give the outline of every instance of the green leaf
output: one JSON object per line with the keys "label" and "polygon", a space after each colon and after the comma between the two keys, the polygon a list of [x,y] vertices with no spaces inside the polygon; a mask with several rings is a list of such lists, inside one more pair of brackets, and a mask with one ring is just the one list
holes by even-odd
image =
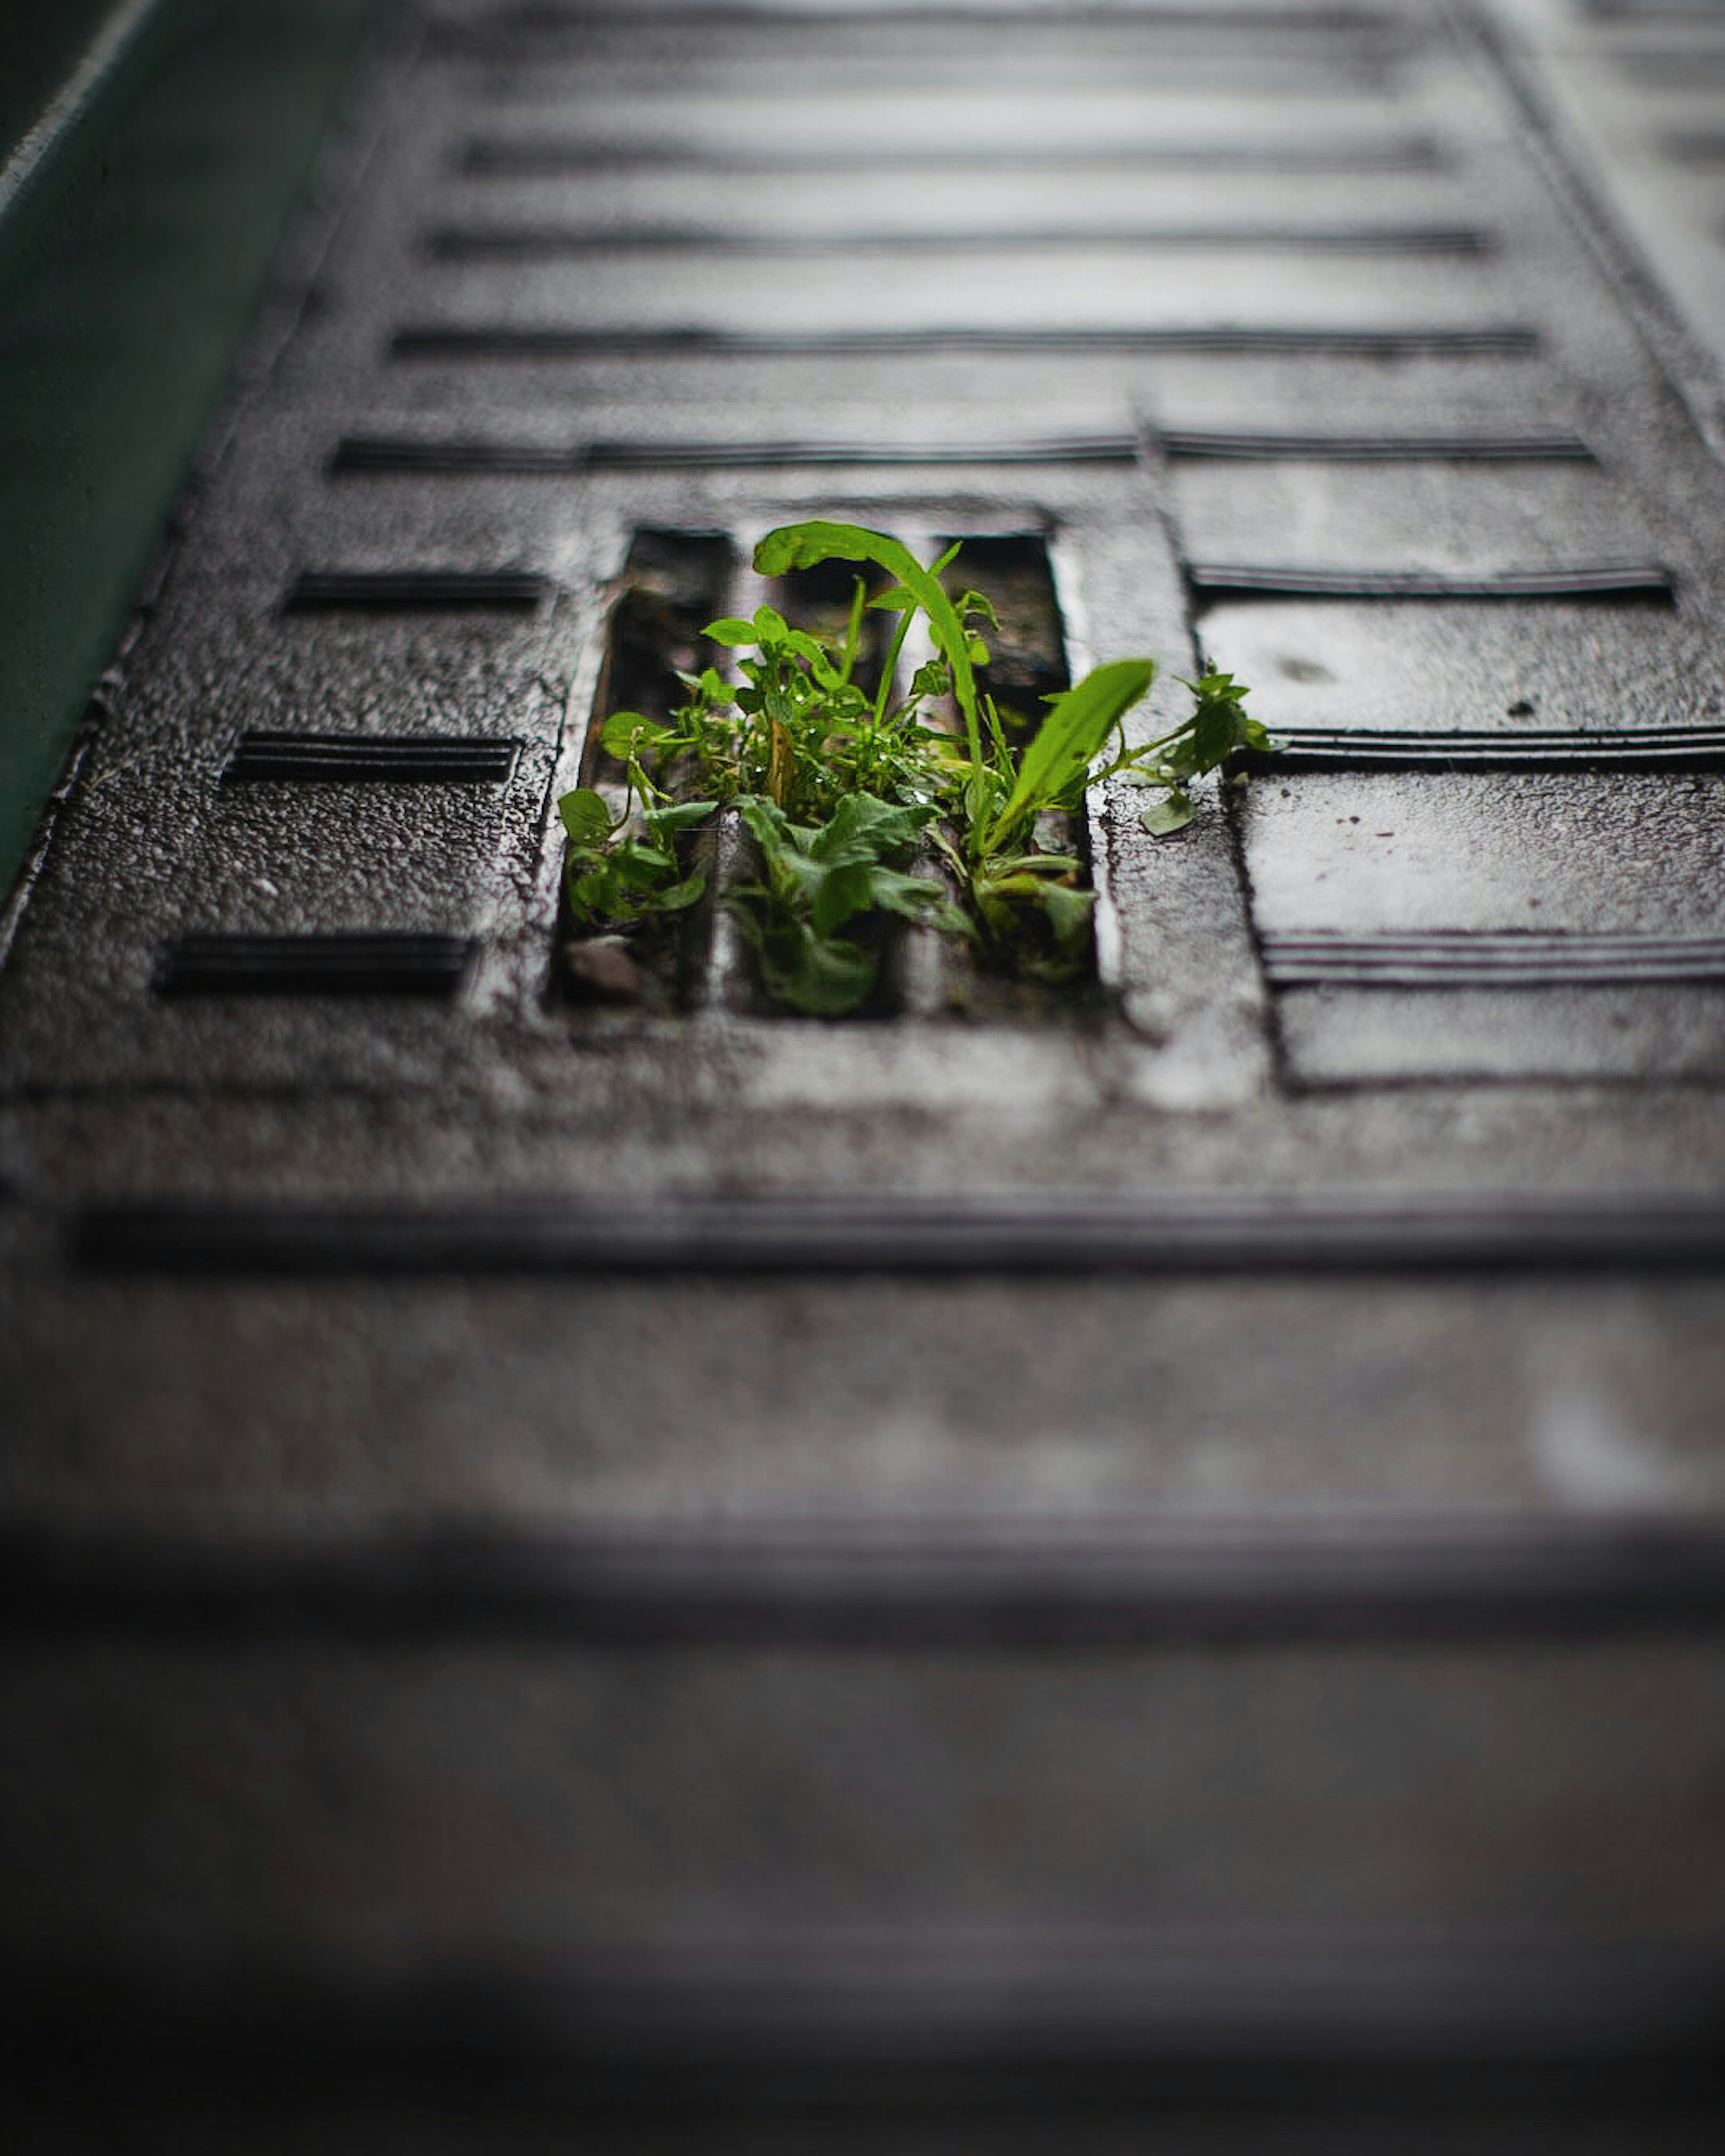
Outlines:
{"label": "green leaf", "polygon": [[1082,778],[1123,713],[1147,693],[1157,670],[1149,659],[1126,659],[1101,665],[1054,701],[1035,736],[1024,751],[1014,789],[988,831],[985,850],[997,845],[1004,832],[1025,816],[1059,802]]}
{"label": "green leaf", "polygon": [[942,886],[932,879],[911,875],[887,867],[877,867],[869,871],[868,902],[870,908],[891,912],[907,919],[946,918],[951,912]]}
{"label": "green leaf", "polygon": [[701,633],[708,639],[730,648],[750,645],[758,641],[754,623],[735,617],[724,617],[708,624]]}
{"label": "green leaf", "polygon": [[854,1010],[866,998],[874,983],[876,971],[875,957],[855,943],[842,938],[818,937],[809,927],[798,923],[793,930],[766,939],[762,949],[762,972],[769,993],[778,1001],[812,1016],[842,1016]]}
{"label": "green leaf", "polygon": [[809,891],[810,924],[818,937],[829,938],[850,919],[871,909],[871,878],[876,871],[868,862],[846,862],[821,869],[810,880]]}
{"label": "green leaf", "polygon": [[1096,896],[1092,891],[1076,890],[1065,885],[1050,882],[1041,886],[1038,898],[1056,941],[1063,944],[1076,943],[1088,932]]}
{"label": "green leaf", "polygon": [[867,793],[853,793],[844,798],[826,824],[815,834],[808,849],[812,857],[834,865],[877,860],[890,853],[909,851],[933,812],[927,807],[889,803]]}
{"label": "green leaf", "polygon": [[1238,747],[1266,747],[1268,738],[1262,726],[1245,713],[1241,701],[1246,691],[1238,686],[1230,675],[1210,674],[1187,685],[1198,698],[1197,707],[1185,725],[1160,745],[1162,765],[1177,779],[1199,777],[1220,766]]}
{"label": "green leaf", "polygon": [[1196,814],[1195,805],[1183,792],[1171,792],[1163,800],[1151,804],[1142,812],[1140,820],[1142,828],[1151,834],[1160,837],[1170,835],[1183,829],[1192,822]]}
{"label": "green leaf", "polygon": [[559,813],[568,837],[579,847],[601,846],[608,839],[614,828],[612,815],[603,797],[594,789],[583,787],[561,796],[558,803]]}
{"label": "green leaf", "polygon": [[662,844],[683,831],[699,825],[716,812],[719,804],[713,800],[671,804],[649,810],[642,819],[651,838]]}
{"label": "green leaf", "polygon": [[698,900],[706,889],[706,877],[703,871],[696,871],[686,878],[653,894],[649,902],[651,911],[664,912],[682,910]]}
{"label": "green leaf", "polygon": [[619,711],[610,716],[601,730],[601,743],[607,753],[621,760],[641,757],[644,753],[660,747],[675,738],[675,729],[634,711]]}

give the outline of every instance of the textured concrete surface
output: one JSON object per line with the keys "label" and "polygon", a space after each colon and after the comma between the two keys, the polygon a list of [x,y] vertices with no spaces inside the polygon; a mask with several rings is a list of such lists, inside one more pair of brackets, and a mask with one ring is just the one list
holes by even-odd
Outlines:
{"label": "textured concrete surface", "polygon": [[[902,1014],[829,1025],[742,1013],[735,979],[690,1011],[582,1008],[555,986],[559,790],[578,778],[638,530],[754,537],[797,515],[851,513],[915,540],[1025,534],[1045,549],[1070,669],[1146,649],[1165,670],[1140,726],[1171,724],[1203,659],[1240,674],[1271,726],[1626,737],[1720,721],[1725,475],[1697,429],[1696,402],[1517,69],[1465,9],[1159,11],[895,18],[644,8],[588,18],[448,2],[405,22],[362,89],[296,328],[228,418],[177,553],[112,678],[39,874],[13,903],[0,984],[0,1525],[27,1584],[65,1558],[82,1587],[9,1610],[1,1794],[15,1964],[119,1971],[123,2022],[160,1969],[182,2048],[220,1972],[542,1970],[558,1953],[828,1954],[842,1993],[980,1931],[1044,1969],[1053,1936],[1205,1959],[1246,1939],[1341,1958],[1357,2039],[1383,1954],[1460,1938],[1474,1954],[1448,2059],[1477,2068],[1513,1942],[1553,1956],[1683,1949],[1711,1974],[1599,2024],[1633,2050],[1605,2111],[1579,2096],[1596,2010],[1558,1998],[1561,2064],[1512,2104],[1495,2083],[1442,2138],[1416,2076],[1322,2090],[1319,2119],[1183,2112],[1158,2145],[1198,2150],[1667,2150],[1711,2147],[1694,2066],[1718,2050],[1725,1282],[1657,1246],[1658,1222],[1725,1206],[1725,989],[1655,973],[1588,985],[1286,985],[1278,938],[1548,938],[1579,965],[1602,936],[1720,937],[1719,772],[1285,771],[1207,786],[1188,830],[1154,840],[1124,787],[1090,803],[1101,984],[1074,1002],[953,1007],[937,967]],[[1386,1556],[1438,1539],[1466,1624],[1357,1604],[1343,1633],[1289,1630],[1230,1573],[1239,1639],[1133,1616],[1109,1645],[792,1640],[620,1643],[578,1599],[552,1638],[465,1599],[451,1623],[357,1633],[321,1589],[240,1625],[237,1601],[102,1600],[80,1550],[359,1552],[382,1600],[413,1537],[647,1537],[948,1533],[957,1555],[1105,1526],[1130,1543],[1219,1523],[1280,1543],[1342,1531]],[[855,1201],[957,1208],[1010,1199],[1034,1225],[1074,1194],[1124,1208],[1286,1209],[1277,1260],[1124,1275],[902,1260],[834,1273],[315,1264],[213,1276],[91,1259],[86,1208],[198,1199],[269,1223],[386,1203],[434,1224],[469,1206]],[[408,932],[471,936],[478,955],[455,997],[159,994],[175,937]],[[496,785],[224,781],[245,729],[520,742]],[[823,2117],[803,2145],[839,2152],[1125,2148],[1070,2050],[1041,2127]],[[1375,1203],[1390,1254],[1442,1200],[1476,1225],[1443,1265],[1301,1265],[1296,1200]],[[542,580],[527,608],[288,608],[301,573],[495,572]],[[1507,1534],[1537,1551],[1595,1537],[1640,1584],[1593,1610],[1481,1589],[1468,1554]],[[1383,598],[1348,577],[1620,569],[1669,570],[1670,597]],[[283,2146],[388,2148],[416,2102],[397,2061],[367,2122],[344,2084]],[[1372,454],[1404,440],[1558,429],[1585,456]],[[1212,2059],[1265,2068],[1252,1984],[1230,1977]],[[1491,1231],[1530,1217],[1589,1222],[1541,1264],[1494,1262]],[[1339,577],[1331,596],[1202,596],[1249,569]],[[1179,447],[1181,432],[1352,439],[1243,457]],[[230,2129],[188,2115],[170,2065],[148,2098],[188,2148]],[[418,470],[336,469],[355,439],[444,453]],[[584,2128],[598,2148],[682,2149],[680,2123]],[[1105,2024],[1119,1987],[1086,1976],[1060,2011]],[[1673,1533],[1714,1586],[1661,1587]],[[38,2087],[44,2147],[85,2145]],[[416,2146],[465,2148],[465,2125],[418,2118]],[[770,2121],[702,2142],[778,2153]],[[520,2041],[557,2053],[551,1989]],[[651,2041],[694,2042],[661,1999]],[[230,2145],[273,2142],[240,2103]]]}

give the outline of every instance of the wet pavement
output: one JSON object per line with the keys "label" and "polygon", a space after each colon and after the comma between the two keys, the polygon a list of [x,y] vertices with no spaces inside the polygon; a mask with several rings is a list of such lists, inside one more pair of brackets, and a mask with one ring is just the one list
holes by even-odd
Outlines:
{"label": "wet pavement", "polygon": [[[1710,18],[1614,5],[847,9],[583,8],[435,0],[382,42],[161,578],[143,599],[41,859],[8,913],[0,993],[0,1291],[8,1968],[38,2062],[22,2101],[44,2146],[535,2148],[565,2129],[596,2149],[1069,2150],[1484,2150],[1689,2151],[1714,2145],[1725,2005],[1725,648],[1708,209],[1695,182],[1680,219],[1597,114],[1644,95],[1715,125],[1725,90],[1652,88],[1646,51],[1725,46]],[[747,564],[761,532],[800,515],[853,516],[927,549],[963,537],[1010,597],[1024,683],[1147,651],[1163,670],[1138,727],[1172,724],[1201,665],[1235,671],[1285,750],[1206,784],[1188,829],[1154,839],[1124,786],[1091,799],[1097,981],[1082,995],[1012,998],[937,949],[899,953],[880,1010],[845,1023],[766,1015],[724,909],[699,909],[644,1009],[583,1001],[558,966],[559,793],[593,772],[589,726],[680,663],[701,619],[774,597]]]}

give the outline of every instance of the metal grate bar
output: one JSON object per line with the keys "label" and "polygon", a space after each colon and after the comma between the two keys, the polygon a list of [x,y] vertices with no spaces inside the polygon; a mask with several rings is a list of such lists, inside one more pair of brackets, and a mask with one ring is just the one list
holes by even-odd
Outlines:
{"label": "metal grate bar", "polygon": [[202,2118],[237,2101],[291,2118],[320,2104],[411,2103],[414,2116],[491,2117],[499,2107],[637,2112],[693,2123],[710,2138],[715,2118],[948,2119],[1056,2107],[1105,2118],[1124,2107],[1293,2107],[1300,2118],[1439,2117],[1475,2135],[1481,2110],[1566,2131],[1625,2100],[1656,2108],[1626,2123],[1642,2146],[1663,2146],[1666,2121],[1687,2144],[1725,2093],[1725,1965],[1708,1941],[1626,1937],[1606,1943],[1491,1933],[1389,1941],[1302,1928],[1292,1939],[1223,1932],[978,1927],[823,1934],[808,1926],[752,1935],[724,1928],[653,1945],[557,1954],[245,1957],[37,1950],[16,1960],[0,1999],[18,2057],[17,2084],[49,2109],[63,2109],[69,2085],[98,2117],[178,2097]]}
{"label": "metal grate bar", "polygon": [[1630,771],[1707,772],[1725,770],[1725,727],[1656,728],[1609,734],[1578,731],[1422,732],[1410,730],[1280,728],[1272,752],[1242,751],[1232,762],[1234,767],[1265,773],[1448,770],[1491,772]]}
{"label": "metal grate bar", "polygon": [[742,231],[733,226],[649,226],[598,228],[549,225],[444,225],[427,232],[421,245],[434,259],[531,259],[593,253],[686,251],[711,255],[819,256],[860,254],[995,253],[1055,249],[1248,250],[1477,257],[1493,251],[1495,240],[1478,228],[1446,226],[1344,226],[1303,228],[1275,225],[1036,228],[1019,225],[992,230],[855,229],[811,234],[786,230]]}
{"label": "metal grate bar", "polygon": [[1575,986],[1725,983],[1725,935],[1433,931],[1422,932],[1359,934],[1322,932],[1267,933],[1262,940],[1265,968],[1272,985],[1281,988],[1310,987],[1420,988]]}
{"label": "metal grate bar", "polygon": [[1133,464],[1140,458],[1140,443],[1130,434],[984,442],[888,443],[822,440],[745,442],[604,441],[560,444],[356,437],[343,438],[331,459],[331,470],[345,475],[565,475],[590,470],[652,469],[737,469],[853,465]]}
{"label": "metal grate bar", "polygon": [[1725,1529],[1676,1526],[1353,1519],[1332,1526],[1247,1519],[1131,1527],[1102,1521],[1035,1527],[990,1522],[879,1527],[768,1521],[711,1532],[677,1528],[393,1533],[321,1544],[244,1537],[218,1543],[21,1529],[0,1537],[0,1633],[233,1640],[259,1633],[411,1639],[549,1637],[583,1644],[675,1646],[742,1644],[1006,1650],[1035,1645],[1131,1647],[1173,1642],[1431,1641],[1520,1636],[1599,1636],[1725,1623]]}
{"label": "metal grate bar", "polygon": [[223,783],[355,783],[504,784],[512,777],[523,745],[518,739],[491,740],[472,737],[340,735],[315,732],[250,729],[241,734],[223,773]]}
{"label": "metal grate bar", "polygon": [[1310,434],[1158,428],[1155,434],[1166,456],[1183,459],[1357,461],[1598,461],[1593,450],[1581,437],[1564,429],[1535,429],[1503,434]]}
{"label": "metal grate bar", "polygon": [[[1126,170],[1221,167],[1261,172],[1432,171],[1449,165],[1447,149],[1429,136],[1349,141],[1191,141],[1090,146],[1024,143],[1009,148],[907,146],[892,154],[894,172],[1116,167]],[[623,170],[675,168],[743,174],[875,172],[879,170],[880,155],[861,148],[695,144],[670,138],[606,145],[568,139],[521,136],[477,136],[463,144],[453,161],[454,170],[474,177],[607,174]]]}
{"label": "metal grate bar", "polygon": [[1112,1203],[1089,1199],[995,1205],[957,1198],[946,1204],[691,1199],[611,1204],[546,1199],[416,1205],[318,1205],[170,1199],[92,1206],[74,1223],[72,1247],[79,1264],[99,1269],[188,1275],[502,1272],[859,1275],[877,1270],[979,1276],[1105,1274],[1481,1273],[1506,1270],[1599,1272],[1635,1267],[1725,1270],[1725,1199],[1609,1198],[1572,1201],[1507,1194],[1476,1202],[1442,1196],[1317,1201],[1201,1196],[1178,1202]]}
{"label": "metal grate bar", "polygon": [[[1409,31],[1405,18],[1391,11],[1344,6],[1289,7],[1181,5],[1175,0],[1139,0],[1127,15],[1113,6],[1015,6],[1009,15],[1014,28],[1070,33],[1076,28],[1142,28],[1151,44],[1170,30],[1197,30],[1232,39],[1245,33],[1281,33],[1376,38],[1399,44]],[[942,28],[974,42],[978,15],[973,8],[896,5],[789,8],[760,0],[691,0],[659,18],[680,32],[761,27],[782,33],[787,26],[828,32],[863,29],[875,35],[906,28]],[[473,28],[481,34],[572,29],[639,32],[643,12],[608,0],[516,0],[516,4],[494,9],[476,24],[469,18],[437,17],[437,24],[460,34]]]}
{"label": "metal grate bar", "polygon": [[1120,353],[1280,354],[1386,358],[1425,355],[1481,357],[1532,357],[1541,348],[1538,331],[1522,325],[1439,326],[1389,329],[1230,326],[1150,328],[982,327],[958,325],[929,327],[746,332],[696,326],[657,328],[444,323],[402,326],[392,336],[390,350],[395,360],[522,360],[691,357],[701,358],[919,354],[944,351],[985,353]]}
{"label": "metal grate bar", "polygon": [[544,577],[522,570],[455,571],[413,569],[372,572],[302,572],[282,603],[287,613],[336,611],[388,612],[535,611],[550,588]]}
{"label": "metal grate bar", "polygon": [[1505,601],[1572,600],[1673,606],[1676,597],[1673,572],[1662,565],[1612,561],[1554,568],[1506,569],[1477,576],[1410,569],[1382,571],[1205,562],[1189,563],[1186,572],[1195,601],[1200,604],[1258,598],[1293,598],[1499,602]]}
{"label": "metal grate bar", "polygon": [[462,985],[475,947],[470,938],[437,933],[357,933],[324,935],[193,934],[178,937],[166,947],[156,978],[156,992],[164,997],[272,994],[381,994],[431,998],[452,998]]}

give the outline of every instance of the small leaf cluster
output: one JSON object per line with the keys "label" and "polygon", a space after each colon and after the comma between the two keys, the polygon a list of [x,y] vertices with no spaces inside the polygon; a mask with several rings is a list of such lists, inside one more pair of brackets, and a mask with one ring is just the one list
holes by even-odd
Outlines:
{"label": "small leaf cluster", "polygon": [[[1083,865],[1057,827],[1081,808],[1086,786],[1115,774],[1163,796],[1142,818],[1153,833],[1177,831],[1194,814],[1189,784],[1240,747],[1269,746],[1231,676],[1210,673],[1192,685],[1197,707],[1183,725],[1151,743],[1129,746],[1122,722],[1153,681],[1155,664],[1144,657],[1106,663],[1056,698],[1022,747],[976,682],[993,613],[982,593],[949,593],[942,578],[957,547],[925,566],[896,538],[860,526],[818,519],[771,531],[755,550],[756,569],[777,578],[836,558],[884,571],[892,581],[871,598],[859,572],[844,638],[833,644],[793,626],[772,606],[711,623],[704,634],[733,653],[734,680],[713,666],[680,676],[686,700],[665,721],[620,711],[605,722],[602,746],[624,767],[628,795],[616,816],[595,788],[577,788],[559,804],[568,837],[564,884],[572,919],[582,929],[619,928],[689,906],[702,894],[705,875],[684,863],[678,839],[724,804],[735,807],[754,841],[760,872],[727,895],[773,1000],[809,1014],[838,1015],[862,1005],[875,985],[886,924],[902,918],[967,937],[994,963],[1056,980],[1077,973],[1087,957],[1093,894],[1083,887]],[[856,677],[866,610],[897,616],[877,688],[870,695]],[[893,694],[902,648],[919,614],[934,649],[901,698]]]}
{"label": "small leaf cluster", "polygon": [[730,894],[745,933],[757,952],[762,981],[773,1000],[809,1014],[839,1015],[856,1009],[873,988],[879,958],[869,932],[887,916],[963,931],[966,925],[937,880],[905,872],[935,811],[932,804],[890,803],[872,794],[855,792],[842,798],[829,819],[814,825],[796,824],[773,800],[756,795],[738,803],[759,855],[762,875]]}

